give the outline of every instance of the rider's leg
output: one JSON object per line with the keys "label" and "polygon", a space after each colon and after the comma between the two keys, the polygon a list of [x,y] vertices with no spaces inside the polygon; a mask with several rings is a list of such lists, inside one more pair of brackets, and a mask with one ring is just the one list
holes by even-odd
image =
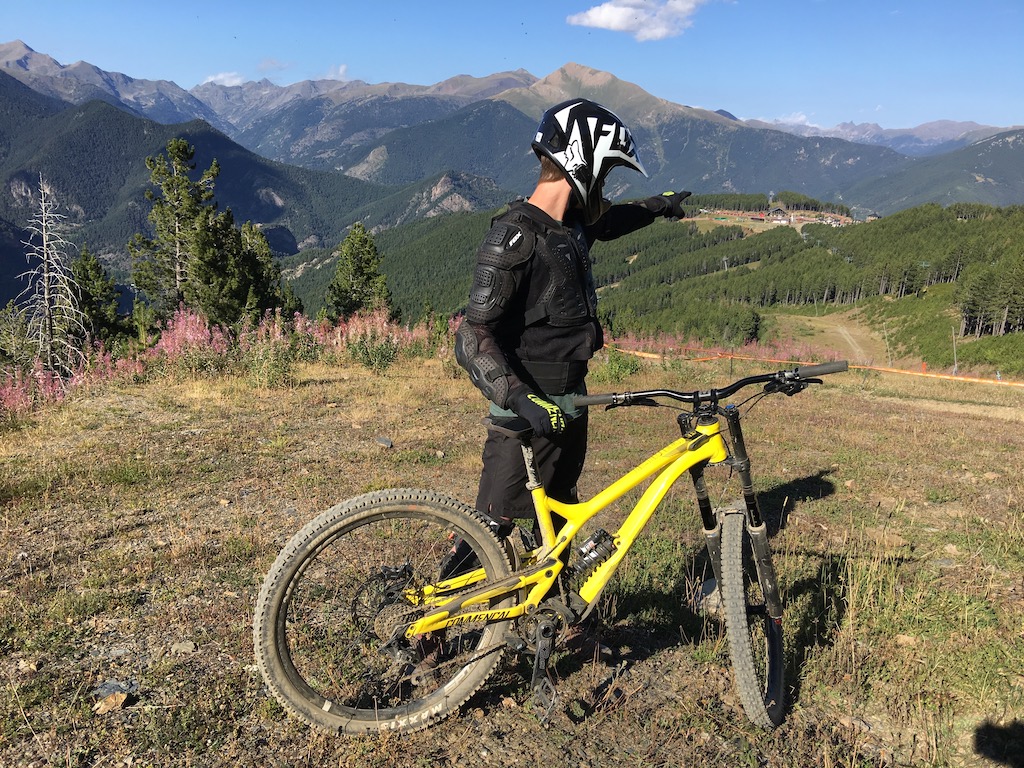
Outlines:
{"label": "rider's leg", "polygon": [[[495,522],[505,536],[509,533],[514,519],[536,519],[532,496],[526,486],[527,478],[520,441],[491,431],[484,445],[482,458],[483,468],[479,485],[476,508]],[[569,422],[563,433],[547,438],[533,438],[532,445],[539,479],[551,498],[566,503],[577,502],[577,483],[582,472],[586,455],[588,416],[584,413]]]}

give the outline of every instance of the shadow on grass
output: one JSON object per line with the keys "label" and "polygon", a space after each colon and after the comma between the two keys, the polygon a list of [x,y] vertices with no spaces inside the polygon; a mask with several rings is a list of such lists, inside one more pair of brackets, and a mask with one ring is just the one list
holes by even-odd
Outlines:
{"label": "shadow on grass", "polygon": [[985,722],[976,728],[975,733],[974,749],[976,754],[1012,768],[1024,768],[1024,722],[1015,720],[1005,724],[998,724],[991,722]]}
{"label": "shadow on grass", "polygon": [[[694,645],[718,643],[725,635],[725,625],[700,613],[698,597],[702,583],[714,575],[706,548],[701,546],[690,555],[682,570],[684,574],[671,589],[637,588],[617,591],[611,599],[616,603],[614,612],[645,618],[625,626],[598,627],[594,631],[598,641],[629,646],[631,652],[622,660],[630,666],[681,642]],[[815,572],[788,585],[786,592],[787,608],[785,623],[788,640],[786,646],[786,677],[793,702],[799,700],[801,684],[800,674],[805,662],[815,650],[833,645],[844,618],[846,607],[843,591],[843,580],[847,567],[847,556],[828,553],[813,553],[821,559]],[[771,537],[784,528],[793,503],[805,499],[823,499],[835,493],[835,485],[826,477],[828,469],[795,479],[758,493],[758,503]],[[567,673],[575,671],[589,660],[563,658],[559,666]]]}
{"label": "shadow on grass", "polygon": [[769,536],[774,536],[785,526],[794,502],[809,499],[820,500],[835,494],[835,484],[825,477],[831,470],[819,470],[815,474],[791,480],[758,493],[758,504],[768,529]]}
{"label": "shadow on grass", "polygon": [[846,601],[844,595],[843,580],[847,570],[847,559],[846,555],[826,553],[822,556],[816,572],[791,584],[786,591],[786,603],[785,626],[790,638],[786,645],[786,677],[793,703],[799,700],[802,682],[800,673],[808,659],[820,649],[830,647],[834,644],[846,614]]}

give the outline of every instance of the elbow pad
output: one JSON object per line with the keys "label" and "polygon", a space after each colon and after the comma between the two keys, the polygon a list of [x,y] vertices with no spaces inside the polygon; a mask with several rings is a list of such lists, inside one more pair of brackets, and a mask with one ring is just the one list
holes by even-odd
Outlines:
{"label": "elbow pad", "polygon": [[481,352],[475,331],[466,321],[459,326],[455,336],[455,355],[457,363],[468,373],[473,384],[490,400],[501,408],[508,408],[509,378],[512,372],[507,363],[492,355]]}

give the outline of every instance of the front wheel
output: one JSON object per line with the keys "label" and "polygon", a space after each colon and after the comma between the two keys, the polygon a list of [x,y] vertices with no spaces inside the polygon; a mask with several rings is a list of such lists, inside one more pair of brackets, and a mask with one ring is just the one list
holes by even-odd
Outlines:
{"label": "front wheel", "polygon": [[[423,589],[443,578],[480,569],[490,581],[507,576],[511,570],[508,558],[494,534],[471,508],[444,495],[411,489],[394,489],[360,496],[329,509],[300,530],[281,551],[265,579],[256,604],[253,629],[256,661],[269,689],[286,710],[322,730],[351,734],[416,731],[452,713],[481,687],[497,666],[504,645],[505,623],[470,622],[407,639],[403,628],[426,612]],[[491,607],[509,607],[515,598],[507,598]]]}
{"label": "front wheel", "polygon": [[[784,716],[784,677],[783,636],[781,620],[770,616],[753,556],[750,533],[747,528],[745,515],[739,510],[730,510],[723,515],[721,566],[721,595],[725,612],[726,630],[735,682],[745,713],[754,724],[769,729],[781,724]],[[773,569],[769,558],[762,566],[774,583]]]}

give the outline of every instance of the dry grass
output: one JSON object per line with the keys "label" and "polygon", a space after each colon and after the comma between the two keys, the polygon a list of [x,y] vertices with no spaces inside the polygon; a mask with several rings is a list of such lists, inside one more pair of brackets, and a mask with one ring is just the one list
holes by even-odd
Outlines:
{"label": "dry grass", "polygon": [[[457,718],[407,738],[332,740],[284,717],[254,671],[250,643],[251,609],[263,573],[290,533],[327,505],[362,491],[397,485],[431,487],[471,501],[479,465],[483,402],[465,380],[451,378],[437,361],[416,360],[377,376],[357,367],[302,367],[288,389],[259,390],[236,378],[162,381],[83,394],[0,435],[0,765],[533,765],[547,758],[558,765],[1019,765],[1024,717],[1024,440],[1019,431],[1024,398],[1020,390],[857,373],[831,377],[824,388],[759,403],[745,422],[760,493],[776,530],[773,540],[786,593],[793,709],[782,729],[765,735],[749,728],[732,696],[721,635],[687,607],[703,569],[698,524],[683,488],[655,521],[602,604],[601,639],[619,649],[621,669],[566,654],[558,660],[565,711],[545,730],[524,710],[525,684],[514,663]],[[592,414],[592,452],[581,490],[588,495],[676,432],[670,411],[622,410]],[[728,379],[728,365],[673,364],[651,366],[610,390],[667,385],[693,389]],[[128,696],[102,713],[103,683],[122,684]]]}

